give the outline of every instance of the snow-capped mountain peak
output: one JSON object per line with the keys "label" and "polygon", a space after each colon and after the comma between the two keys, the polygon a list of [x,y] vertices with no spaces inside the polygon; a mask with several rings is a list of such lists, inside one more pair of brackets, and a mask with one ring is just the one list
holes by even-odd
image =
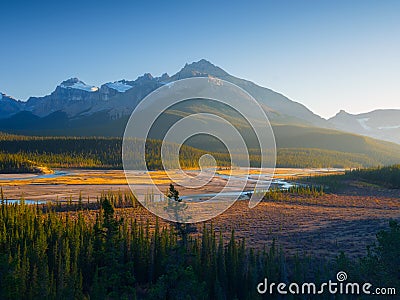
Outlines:
{"label": "snow-capped mountain peak", "polygon": [[384,110],[376,110],[371,112],[359,114],[350,114],[343,111],[340,112],[334,117],[328,120],[337,129],[357,134],[365,135],[376,138],[397,143],[400,143],[400,121],[399,123],[400,115],[400,110],[392,109],[388,109]]}
{"label": "snow-capped mountain peak", "polygon": [[4,118],[14,114],[20,111],[22,106],[20,101],[18,101],[4,93],[0,92],[0,118]]}
{"label": "snow-capped mountain peak", "polygon": [[121,80],[119,81],[111,82],[104,84],[108,87],[122,93],[127,91],[128,90],[132,88],[132,86],[128,84],[127,83],[125,80]]}
{"label": "snow-capped mountain peak", "polygon": [[0,100],[16,101],[18,101],[12,97],[7,95],[7,94],[0,92]]}
{"label": "snow-capped mountain peak", "polygon": [[94,92],[98,91],[99,88],[97,87],[88,85],[81,81],[77,78],[71,78],[67,80],[62,82],[60,85],[60,87],[68,89],[77,89],[89,92]]}

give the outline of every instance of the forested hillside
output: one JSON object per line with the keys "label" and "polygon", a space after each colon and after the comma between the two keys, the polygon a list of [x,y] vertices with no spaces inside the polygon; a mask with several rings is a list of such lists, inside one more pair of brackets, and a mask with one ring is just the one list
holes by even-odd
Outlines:
{"label": "forested hillside", "polygon": [[[33,166],[40,165],[56,168],[109,168],[122,169],[121,155],[122,143],[122,138],[100,137],[38,137],[0,134],[0,166],[3,173],[18,172],[34,172]],[[350,152],[313,148],[318,145],[310,145],[310,147],[296,148],[289,143],[278,141],[277,160],[277,167],[317,167],[357,168],[389,165],[400,161],[400,153],[395,153],[391,148],[372,144],[368,141],[360,142],[366,150],[360,154],[354,150]],[[230,156],[225,152],[214,152],[183,145],[180,149],[180,162],[183,168],[197,168],[199,159],[203,154],[210,153],[216,158],[218,165],[222,167],[230,165]],[[147,144],[146,155],[147,164],[149,169],[161,169],[162,165],[160,153],[161,142],[156,140],[148,140]],[[256,149],[249,149],[251,164],[254,168],[259,166],[260,157]],[[304,137],[302,146],[306,146],[307,142]],[[171,145],[173,149],[179,145]],[[397,161],[395,155],[399,156]],[[194,142],[199,144],[199,140]]]}
{"label": "forested hillside", "polygon": [[[34,137],[10,135],[2,135],[0,138],[0,148],[2,151],[4,159],[10,154],[10,160],[15,157],[25,161],[29,160],[39,164],[43,164],[50,167],[77,168],[122,168],[121,152],[122,146],[122,138],[82,137]],[[160,158],[161,141],[148,140],[146,156],[148,169],[159,169],[163,167]],[[180,149],[180,155],[181,163],[184,168],[191,168],[198,167],[198,161],[201,155],[207,152],[185,146]],[[226,165],[225,160],[225,156],[216,154],[220,166]],[[171,145],[171,147],[178,147],[178,145]]]}

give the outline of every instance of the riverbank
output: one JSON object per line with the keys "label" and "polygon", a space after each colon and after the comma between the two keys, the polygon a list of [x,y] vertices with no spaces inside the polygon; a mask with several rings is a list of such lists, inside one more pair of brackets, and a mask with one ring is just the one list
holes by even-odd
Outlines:
{"label": "riverbank", "polygon": [[[71,169],[55,169],[53,173],[36,174],[0,174],[0,185],[3,189],[5,196],[9,199],[19,199],[22,197],[26,199],[43,201],[62,200],[68,201],[70,199],[77,200],[80,194],[92,201],[94,201],[102,192],[113,191],[130,192],[129,187],[123,170],[93,170]],[[265,170],[252,169],[250,178],[246,176],[243,170],[237,169],[219,171],[208,184],[200,188],[192,189],[179,188],[180,195],[184,196],[200,194],[212,194],[220,192],[226,184],[228,179],[228,174],[236,178],[238,185],[244,180],[249,179],[245,190],[253,190],[255,182],[251,177],[258,173],[263,173],[263,180],[267,180],[273,171],[269,169]],[[158,186],[161,191],[165,191],[168,187],[171,181],[166,173],[161,171],[151,171],[151,181],[147,174],[141,171],[132,173],[130,177],[130,183],[138,190],[146,191],[151,187],[152,181]],[[341,170],[321,169],[304,169],[280,168],[275,170],[274,180],[293,180],[300,177],[321,174],[330,174],[333,172],[338,172]],[[242,190],[233,186],[230,192],[237,192]],[[196,175],[194,170],[187,172]],[[283,185],[285,181],[280,181]]]}
{"label": "riverbank", "polygon": [[[287,194],[280,200],[264,200],[254,208],[250,209],[247,201],[238,201],[226,211],[212,220],[214,228],[228,236],[233,228],[239,238],[245,238],[248,245],[261,249],[266,245],[270,245],[274,239],[290,254],[307,252],[320,257],[336,254],[345,249],[350,256],[357,257],[365,254],[366,246],[375,241],[374,233],[387,226],[389,219],[400,220],[400,196],[397,190],[360,185],[356,182],[343,182],[346,188],[337,193],[329,193],[316,197],[304,195]],[[80,195],[85,203],[96,201],[101,193],[113,192],[130,193],[124,173],[120,170],[86,170],[64,169],[48,175],[16,174],[0,175],[0,183],[6,199],[24,199],[38,201],[78,201]],[[341,171],[322,169],[277,169],[273,180],[287,183],[305,176],[326,174]],[[183,197],[196,194],[200,197],[218,192],[228,181],[222,171],[207,186],[197,189],[179,189]],[[155,224],[155,216],[140,206],[133,208],[117,209],[117,213],[125,217],[134,217]],[[152,179],[165,191],[170,181],[164,172],[152,172]],[[131,175],[136,187],[145,188],[149,186],[148,178],[142,171]],[[242,170],[233,170],[232,175],[243,180],[247,179]],[[90,210],[85,214],[87,218],[95,218],[97,210]],[[253,170],[250,176],[254,176],[257,170]],[[201,231],[202,226],[200,223],[197,230]],[[69,213],[74,214],[75,208]],[[264,177],[268,173],[263,171]],[[251,182],[247,188],[251,189]]]}

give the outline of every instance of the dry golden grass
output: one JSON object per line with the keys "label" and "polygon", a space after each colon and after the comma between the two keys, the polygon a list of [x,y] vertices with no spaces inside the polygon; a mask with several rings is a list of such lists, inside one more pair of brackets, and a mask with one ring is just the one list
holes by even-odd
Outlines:
{"label": "dry golden grass", "polygon": [[[228,238],[233,228],[239,238],[245,238],[248,245],[261,249],[266,245],[271,245],[273,238],[287,252],[292,254],[305,252],[322,257],[338,255],[339,251],[344,251],[348,254],[355,257],[365,254],[367,245],[373,243],[376,232],[387,226],[389,218],[400,220],[400,191],[381,189],[373,186],[355,185],[348,184],[349,188],[344,191],[339,195],[329,194],[315,198],[303,196],[291,195],[285,200],[279,201],[264,201],[253,209],[249,209],[247,201],[239,201],[221,215],[212,220],[214,227]],[[129,191],[123,171],[109,170],[105,171],[91,170],[72,170],[72,175],[50,179],[33,179],[17,181],[0,181],[5,195],[8,199],[19,199],[22,195],[25,199],[44,200],[66,200],[70,198],[77,200],[80,192],[84,199],[95,200],[102,192],[115,191]],[[143,221],[149,219],[151,224],[155,224],[155,217],[142,207],[125,209],[117,209],[117,213],[127,218],[136,218]],[[309,169],[277,169],[278,176],[286,177],[307,176],[310,171],[317,172]],[[198,193],[210,193],[218,191],[226,181],[217,177],[209,186],[194,191]],[[170,182],[163,172],[151,172],[152,179],[159,184],[167,186]],[[148,183],[148,176],[137,174],[134,180],[137,185]],[[240,174],[240,170],[225,170],[218,173],[225,174]],[[96,211],[87,213],[87,218],[91,220],[95,219]],[[193,190],[180,190],[182,194],[194,192]],[[8,178],[19,177],[10,174]],[[203,224],[198,224],[200,232]]]}
{"label": "dry golden grass", "polygon": [[[330,194],[314,198],[302,196],[290,195],[287,200],[277,201],[264,201],[251,210],[248,206],[248,201],[238,201],[230,209],[205,224],[212,224],[216,231],[222,233],[226,241],[230,238],[231,231],[235,230],[236,237],[240,239],[244,238],[248,246],[261,250],[266,246],[270,246],[274,238],[281,249],[290,255],[301,254],[311,254],[315,257],[332,258],[336,256],[342,251],[354,258],[364,256],[368,245],[374,243],[376,233],[382,229],[387,228],[389,219],[395,219],[400,221],[400,197],[384,196],[374,196],[338,195]],[[150,227],[154,228],[156,217],[144,208],[140,206],[135,208],[116,209],[117,216],[127,219],[136,219],[141,222],[149,221]],[[95,220],[96,210],[85,213],[87,220],[91,222]],[[159,219],[160,226],[168,226],[168,222]],[[204,223],[197,223],[197,228],[200,233]]]}
{"label": "dry golden grass", "polygon": [[[316,169],[306,168],[302,169],[294,168],[276,168],[275,170],[271,169],[256,169],[252,168],[254,169],[249,169],[249,175],[268,174],[273,173],[275,178],[279,178],[284,179],[298,177],[310,176],[329,175],[343,174],[344,172],[340,170],[335,169],[327,170]],[[218,173],[222,175],[235,176],[243,175],[248,174],[246,170],[238,168],[233,168],[231,169],[218,170]]]}

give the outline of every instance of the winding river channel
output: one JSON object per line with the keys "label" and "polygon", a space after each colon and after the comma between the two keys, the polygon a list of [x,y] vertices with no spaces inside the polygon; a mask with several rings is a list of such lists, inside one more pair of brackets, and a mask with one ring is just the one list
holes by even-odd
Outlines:
{"label": "winding river channel", "polygon": [[[60,169],[51,174],[0,174],[0,184],[9,203],[19,202],[21,198],[25,199],[25,203],[42,203],[48,201],[65,201],[69,199],[77,200],[80,194],[85,198],[94,199],[103,192],[110,191],[129,191],[124,172],[120,170],[92,170],[70,169]],[[218,194],[222,197],[227,196],[235,196],[241,199],[248,199],[253,190],[255,184],[268,186],[271,181],[271,187],[281,189],[287,189],[296,184],[296,178],[344,171],[340,169],[287,169],[276,169],[273,177],[270,170],[264,172],[254,168],[250,174],[241,170],[235,170],[230,176],[227,171],[216,172],[208,186],[195,189],[181,189],[181,198],[185,201],[203,201],[211,198]],[[141,190],[148,190],[150,184],[144,180],[147,174],[142,171],[134,171],[131,184]],[[170,180],[166,174],[158,171],[150,172],[156,179],[162,192],[168,187]],[[220,192],[229,179],[237,184],[222,193]],[[191,170],[191,175],[196,176],[201,171]],[[243,185],[243,181],[247,183],[245,188],[236,188]]]}

